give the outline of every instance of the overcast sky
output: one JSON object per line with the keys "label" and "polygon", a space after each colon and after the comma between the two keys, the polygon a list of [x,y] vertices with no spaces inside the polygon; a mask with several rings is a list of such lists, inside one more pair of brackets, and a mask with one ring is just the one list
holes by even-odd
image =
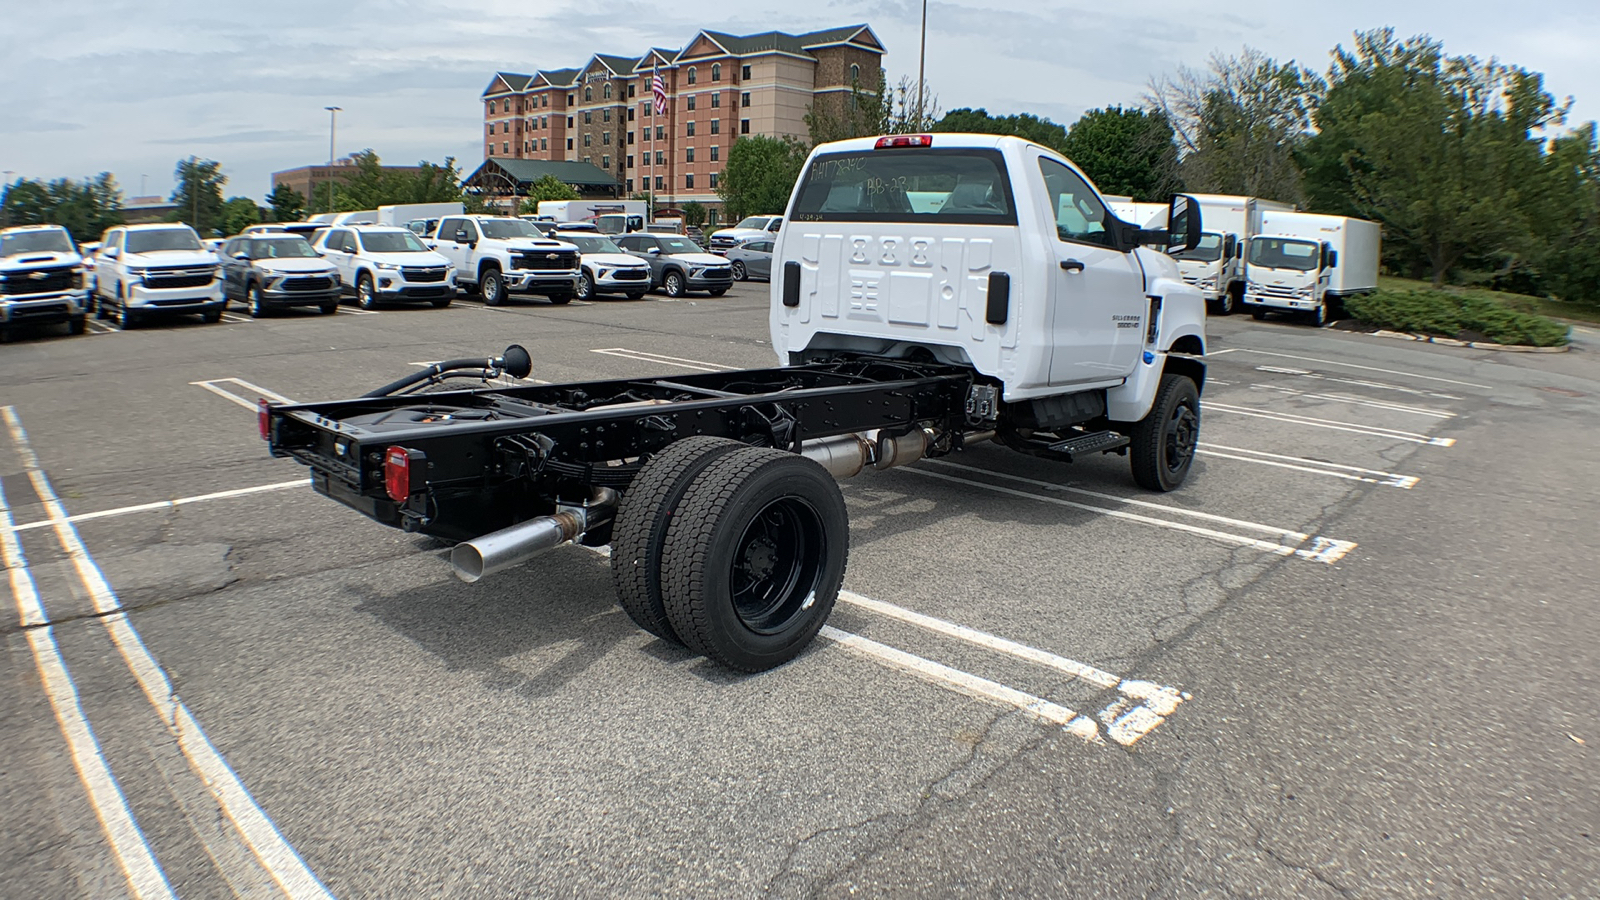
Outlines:
{"label": "overcast sky", "polygon": [[[595,52],[640,56],[648,46],[681,47],[701,28],[744,34],[777,29],[794,32],[866,22],[886,44],[890,83],[917,70],[920,3],[913,0],[787,4],[671,0],[667,2],[536,0],[279,0],[269,3],[222,0],[104,0],[51,3],[0,0],[0,168],[15,177],[53,178],[113,171],[128,195],[171,193],[175,160],[192,154],[222,161],[229,195],[266,196],[271,172],[327,160],[330,105],[340,105],[337,154],[370,147],[392,165],[454,156],[467,172],[481,162],[481,93],[495,72],[580,66]],[[1149,79],[1182,65],[1201,66],[1213,51],[1237,53],[1246,45],[1326,71],[1329,51],[1356,30],[1391,25],[1401,37],[1425,32],[1443,41],[1447,53],[1492,57],[1545,73],[1547,89],[1559,97],[1575,96],[1574,121],[1600,118],[1600,3],[1589,0],[1513,4],[1460,0],[1154,4],[1075,0],[934,0],[929,4],[927,77],[943,108],[984,107],[993,113],[1029,112],[1068,124],[1088,108],[1137,102]]]}

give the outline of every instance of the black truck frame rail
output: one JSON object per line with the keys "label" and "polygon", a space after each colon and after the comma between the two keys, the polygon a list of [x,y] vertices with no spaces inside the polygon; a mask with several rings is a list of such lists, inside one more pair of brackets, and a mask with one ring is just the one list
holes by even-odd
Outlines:
{"label": "black truck frame rail", "polygon": [[[388,526],[462,542],[587,501],[599,490],[624,491],[648,459],[681,439],[697,436],[728,438],[753,446],[800,452],[803,442],[871,431],[888,438],[926,429],[932,436],[925,456],[941,455],[959,447],[965,429],[983,427],[967,408],[975,376],[970,370],[941,364],[855,357],[799,366],[651,378],[416,393],[294,405],[262,405],[261,431],[275,457],[293,457],[311,468],[314,489]],[[609,541],[609,526],[584,534],[584,542],[598,545]]]}

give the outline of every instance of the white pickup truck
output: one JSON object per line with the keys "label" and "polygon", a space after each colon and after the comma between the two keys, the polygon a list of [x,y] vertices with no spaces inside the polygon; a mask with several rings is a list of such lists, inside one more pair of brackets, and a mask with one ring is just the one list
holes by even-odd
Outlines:
{"label": "white pickup truck", "polygon": [[445,256],[456,269],[458,285],[481,294],[485,305],[496,306],[503,304],[511,293],[541,294],[557,305],[568,303],[576,294],[581,273],[579,249],[572,244],[547,238],[536,224],[519,218],[478,215],[444,217],[426,245]]}
{"label": "white pickup truck", "polygon": [[84,334],[88,304],[84,263],[66,229],[58,225],[33,225],[0,229],[0,343],[10,342],[14,327],[66,323],[72,335]]}
{"label": "white pickup truck", "polygon": [[113,315],[120,329],[128,329],[150,316],[198,313],[207,324],[219,322],[226,306],[218,256],[203,245],[194,230],[187,225],[149,223],[113,227],[106,232],[96,259],[96,317],[103,318]]}

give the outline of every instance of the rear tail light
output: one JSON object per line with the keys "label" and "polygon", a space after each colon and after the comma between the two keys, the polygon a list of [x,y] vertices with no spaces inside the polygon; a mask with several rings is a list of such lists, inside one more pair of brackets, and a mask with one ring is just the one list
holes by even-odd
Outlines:
{"label": "rear tail light", "polygon": [[258,428],[261,439],[270,441],[271,437],[270,430],[270,413],[271,405],[267,399],[262,398],[258,400]]}
{"label": "rear tail light", "polygon": [[398,503],[405,503],[413,492],[412,469],[413,463],[420,464],[424,458],[423,453],[395,445],[388,447],[384,453],[384,473],[386,492],[389,498]]}
{"label": "rear tail light", "polygon": [[931,147],[931,135],[924,134],[922,135],[900,135],[880,137],[875,144],[876,149],[903,147]]}

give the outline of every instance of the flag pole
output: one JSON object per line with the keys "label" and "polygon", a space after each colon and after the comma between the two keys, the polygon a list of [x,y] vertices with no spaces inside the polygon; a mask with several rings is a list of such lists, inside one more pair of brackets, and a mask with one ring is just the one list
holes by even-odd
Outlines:
{"label": "flag pole", "polygon": [[652,93],[651,106],[649,151],[650,155],[647,190],[647,221],[653,223],[655,211],[654,194],[654,154],[655,132],[654,124],[658,109],[659,101],[654,91],[659,78],[658,71],[659,58],[652,49],[652,74],[651,87]]}

